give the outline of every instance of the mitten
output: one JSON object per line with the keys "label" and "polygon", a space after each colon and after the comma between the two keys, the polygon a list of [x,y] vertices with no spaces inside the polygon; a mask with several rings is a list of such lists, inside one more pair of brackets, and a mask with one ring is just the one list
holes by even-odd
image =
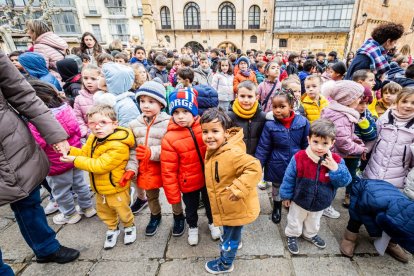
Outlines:
{"label": "mitten", "polygon": [[149,160],[151,156],[151,152],[150,148],[144,145],[139,145],[136,149],[136,156],[137,160]]}
{"label": "mitten", "polygon": [[135,173],[132,171],[126,171],[121,178],[120,183],[119,181],[119,185],[122,187],[125,187],[128,181],[129,181],[134,177]]}

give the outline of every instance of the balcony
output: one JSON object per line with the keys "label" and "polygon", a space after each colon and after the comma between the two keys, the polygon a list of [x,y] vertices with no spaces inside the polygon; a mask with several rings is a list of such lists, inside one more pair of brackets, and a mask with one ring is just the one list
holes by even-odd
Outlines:
{"label": "balcony", "polygon": [[101,17],[102,15],[102,14],[99,8],[90,6],[91,7],[86,7],[84,10],[84,16],[87,17]]}
{"label": "balcony", "polygon": [[124,6],[118,6],[116,7],[107,7],[108,11],[108,14],[111,16],[125,16],[126,14],[126,7]]}
{"label": "balcony", "polygon": [[184,20],[176,20],[173,22],[162,22],[167,24],[161,24],[161,20],[155,20],[156,24],[156,29],[160,31],[164,30],[165,31],[171,30],[172,31],[188,31],[201,30],[205,31],[210,30],[238,31],[245,30],[250,30],[265,31],[265,28],[261,28],[257,25],[249,25],[248,20],[242,21],[243,20],[229,21],[220,22],[217,20],[201,20],[198,22],[193,22],[196,24],[189,24],[189,22],[184,22]]}

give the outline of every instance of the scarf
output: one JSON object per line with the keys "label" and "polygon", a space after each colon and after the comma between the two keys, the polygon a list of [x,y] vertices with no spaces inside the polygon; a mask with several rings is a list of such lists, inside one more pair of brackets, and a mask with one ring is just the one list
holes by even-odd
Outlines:
{"label": "scarf", "polygon": [[276,116],[275,118],[274,116],[275,120],[277,120],[282,123],[285,128],[289,129],[294,119],[295,115],[296,114],[292,111],[289,117],[280,119],[276,119]]}
{"label": "scarf", "polygon": [[251,119],[256,113],[259,105],[257,99],[255,102],[252,108],[253,109],[247,110],[243,109],[240,105],[238,99],[236,99],[233,104],[232,109],[235,114],[239,117],[245,119]]}
{"label": "scarf", "polygon": [[245,77],[248,77],[246,78],[250,77],[251,71],[252,70],[248,69],[246,70],[241,70],[239,71],[241,74],[242,75]]}
{"label": "scarf", "polygon": [[205,75],[209,75],[211,71],[211,68],[204,69],[200,66],[197,68],[205,74]]}
{"label": "scarf", "polygon": [[[310,146],[308,146],[305,151],[307,155],[314,163],[318,164],[321,158],[322,157],[317,156],[311,149]],[[328,150],[327,154],[330,158],[332,155],[331,151]]]}
{"label": "scarf", "polygon": [[360,115],[358,111],[352,108],[350,108],[335,101],[331,101],[328,106],[329,109],[342,113],[353,123],[358,123],[359,119],[360,119]]}
{"label": "scarf", "polygon": [[407,123],[414,118],[414,113],[409,115],[401,115],[396,108],[396,106],[394,105],[390,107],[390,111],[392,114],[397,120],[397,122],[406,123]]}
{"label": "scarf", "polygon": [[377,42],[374,39],[370,38],[368,38],[357,52],[356,54],[363,54],[369,57],[371,61],[370,70],[376,72],[376,73],[381,75],[385,73],[390,70],[390,66],[386,58],[387,51]]}

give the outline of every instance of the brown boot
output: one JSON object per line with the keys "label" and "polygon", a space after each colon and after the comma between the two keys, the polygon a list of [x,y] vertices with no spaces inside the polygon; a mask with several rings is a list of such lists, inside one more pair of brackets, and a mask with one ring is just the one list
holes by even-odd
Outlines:
{"label": "brown boot", "polygon": [[353,257],[354,252],[356,244],[357,236],[358,238],[358,233],[355,233],[351,232],[347,229],[346,229],[343,237],[340,243],[340,250],[342,254],[350,258]]}
{"label": "brown boot", "polygon": [[350,202],[350,194],[347,194],[346,192],[344,200],[342,204],[344,208],[349,208]]}
{"label": "brown boot", "polygon": [[397,244],[392,243],[390,242],[386,250],[387,253],[397,260],[403,263],[408,263],[409,260],[408,257],[407,253]]}

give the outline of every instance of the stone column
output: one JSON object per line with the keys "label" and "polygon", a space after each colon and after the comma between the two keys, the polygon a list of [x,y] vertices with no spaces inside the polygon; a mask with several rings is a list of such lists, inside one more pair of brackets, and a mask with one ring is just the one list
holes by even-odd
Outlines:
{"label": "stone column", "polygon": [[144,47],[147,51],[151,49],[156,43],[157,40],[156,31],[155,21],[154,21],[152,8],[150,0],[142,0],[143,15],[142,16],[143,31],[144,35],[143,40],[143,45]]}

